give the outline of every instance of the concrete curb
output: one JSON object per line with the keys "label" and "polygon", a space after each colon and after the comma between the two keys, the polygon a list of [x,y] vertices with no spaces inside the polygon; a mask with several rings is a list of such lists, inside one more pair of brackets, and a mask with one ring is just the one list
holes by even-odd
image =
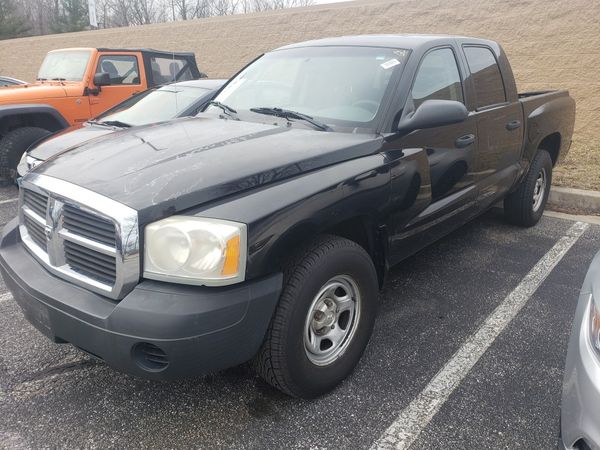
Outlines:
{"label": "concrete curb", "polygon": [[551,209],[555,209],[563,211],[579,211],[594,215],[600,215],[600,192],[580,189],[552,186],[549,196],[547,205]]}

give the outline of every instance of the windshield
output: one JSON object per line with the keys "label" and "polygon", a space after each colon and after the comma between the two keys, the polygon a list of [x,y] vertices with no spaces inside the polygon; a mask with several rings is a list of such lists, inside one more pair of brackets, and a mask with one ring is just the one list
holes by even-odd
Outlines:
{"label": "windshield", "polygon": [[48,53],[41,66],[38,76],[38,80],[54,80],[77,81],[82,81],[85,73],[90,56],[90,51],[65,51],[61,52],[54,52]]}
{"label": "windshield", "polygon": [[[257,108],[279,108],[305,114],[326,124],[344,127],[370,128],[376,117],[393,73],[402,67],[409,53],[407,50],[370,47],[305,47],[270,52],[252,64],[231,81],[215,99],[240,113],[247,112]],[[259,117],[254,113],[252,120],[273,121],[265,116]],[[207,112],[223,112],[212,105]],[[242,115],[245,120],[251,115]]]}
{"label": "windshield", "polygon": [[98,117],[96,121],[103,122],[121,122],[132,126],[136,126],[165,121],[175,118],[192,106],[195,102],[200,101],[203,96],[207,94],[210,90],[197,87],[181,86],[171,85],[149,90],[137,96],[131,98]]}

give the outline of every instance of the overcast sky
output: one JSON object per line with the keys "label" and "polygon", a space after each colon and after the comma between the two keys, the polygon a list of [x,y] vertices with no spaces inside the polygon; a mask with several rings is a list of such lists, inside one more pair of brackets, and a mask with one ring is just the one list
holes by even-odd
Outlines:
{"label": "overcast sky", "polygon": [[315,3],[318,4],[333,3],[337,3],[347,1],[353,1],[351,0],[315,0]]}

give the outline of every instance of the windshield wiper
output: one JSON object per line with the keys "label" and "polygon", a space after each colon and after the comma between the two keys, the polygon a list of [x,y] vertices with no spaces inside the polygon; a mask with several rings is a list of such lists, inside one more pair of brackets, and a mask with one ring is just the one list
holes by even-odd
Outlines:
{"label": "windshield wiper", "polygon": [[125,128],[129,128],[133,125],[127,123],[116,120],[101,121],[95,120],[91,120],[87,122],[94,125],[108,126],[113,127]]}
{"label": "windshield wiper", "polygon": [[328,125],[317,120],[312,117],[302,113],[290,110],[274,107],[259,107],[257,108],[250,108],[250,111],[261,114],[269,115],[287,119],[297,120],[301,120],[311,124],[316,128],[322,131],[328,131],[332,129]]}
{"label": "windshield wiper", "polygon": [[66,81],[66,79],[64,78],[53,78],[50,80],[55,81]]}
{"label": "windshield wiper", "polygon": [[214,106],[221,109],[226,115],[235,120],[240,120],[237,116],[237,111],[229,106],[221,102],[212,100],[214,101],[207,102],[209,106]]}

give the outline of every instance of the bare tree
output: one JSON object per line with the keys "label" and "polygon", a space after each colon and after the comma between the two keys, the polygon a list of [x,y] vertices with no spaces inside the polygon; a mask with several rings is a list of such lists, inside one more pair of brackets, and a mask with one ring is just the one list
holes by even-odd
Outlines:
{"label": "bare tree", "polygon": [[131,23],[131,2],[128,0],[106,0],[106,6],[107,16],[105,16],[103,21],[106,28],[109,28],[115,26],[129,26]]}
{"label": "bare tree", "polygon": [[314,0],[253,0],[254,5],[253,6],[254,11],[263,11],[268,10],[289,8],[298,7],[309,6],[314,4]]}
{"label": "bare tree", "polygon": [[132,23],[138,25],[149,24],[159,22],[158,18],[162,15],[164,15],[164,8],[158,8],[158,3],[154,0],[130,0],[131,8],[131,15]]}
{"label": "bare tree", "polygon": [[[100,27],[105,28],[139,25],[169,21],[187,20],[212,16],[222,16],[310,5],[314,4],[314,0],[96,0],[98,23]],[[0,0],[0,6],[3,2],[14,5],[12,15],[23,21],[18,34],[42,35],[58,31],[72,31],[87,27],[87,11],[86,0]],[[6,36],[18,35],[15,31]],[[16,23],[14,18],[6,23]],[[0,17],[4,8],[0,7]]]}

